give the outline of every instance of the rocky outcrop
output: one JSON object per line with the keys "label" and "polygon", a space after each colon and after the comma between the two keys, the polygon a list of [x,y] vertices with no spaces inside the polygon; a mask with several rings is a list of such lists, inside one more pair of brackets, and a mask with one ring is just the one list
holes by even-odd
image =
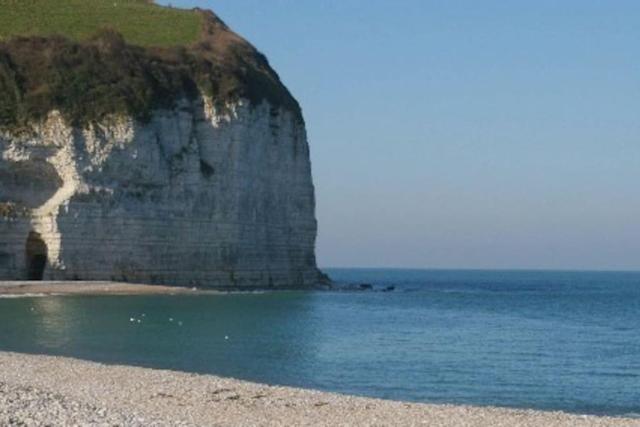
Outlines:
{"label": "rocky outcrop", "polygon": [[[83,40],[66,33],[66,26],[49,35],[7,37],[0,41],[0,279],[108,280],[210,287],[309,287],[324,279],[316,267],[314,251],[316,224],[309,152],[301,109],[263,55],[210,11],[192,10],[199,16],[200,36],[190,45],[137,46],[114,28],[96,28],[94,36]],[[49,13],[62,12],[58,3],[49,6]],[[168,12],[158,6],[148,5],[158,12]]]}
{"label": "rocky outcrop", "polygon": [[26,130],[0,132],[0,279],[111,280],[213,287],[309,287],[321,281],[314,255],[316,229],[314,193],[305,125],[295,111],[263,101],[259,104],[242,98],[222,106],[206,96],[178,99],[172,108],[155,110],[145,122],[117,114],[80,126],[72,126],[55,110]]}

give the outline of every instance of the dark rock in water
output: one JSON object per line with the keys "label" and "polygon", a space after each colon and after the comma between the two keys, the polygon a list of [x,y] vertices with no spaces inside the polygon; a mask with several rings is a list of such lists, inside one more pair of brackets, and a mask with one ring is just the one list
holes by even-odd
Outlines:
{"label": "dark rock in water", "polygon": [[363,283],[364,284],[360,284],[359,287],[360,290],[373,290],[373,286],[371,284]]}
{"label": "dark rock in water", "polygon": [[395,286],[388,286],[381,292],[391,292],[395,290]]}

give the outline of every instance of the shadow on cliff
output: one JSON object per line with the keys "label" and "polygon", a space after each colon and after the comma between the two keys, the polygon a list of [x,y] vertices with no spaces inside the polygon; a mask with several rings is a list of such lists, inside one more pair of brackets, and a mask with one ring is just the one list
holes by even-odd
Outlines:
{"label": "shadow on cliff", "polygon": [[[313,248],[315,237],[314,199],[306,137],[294,116],[282,111],[275,114],[267,104],[238,106],[240,112],[224,113],[214,119],[205,102],[183,99],[174,110],[157,110],[148,123],[130,121],[130,137],[125,141],[114,142],[113,130],[96,124],[89,135],[79,130],[74,131],[74,149],[84,189],[73,196],[57,217],[57,225],[61,238],[61,255],[65,268],[54,273],[56,278],[70,280],[105,280],[204,287],[245,288],[295,288],[312,286],[324,282],[316,267]],[[105,161],[95,165],[96,152],[102,153]],[[301,196],[294,194],[296,186],[304,189]],[[249,127],[251,120],[258,122],[257,130]]]}

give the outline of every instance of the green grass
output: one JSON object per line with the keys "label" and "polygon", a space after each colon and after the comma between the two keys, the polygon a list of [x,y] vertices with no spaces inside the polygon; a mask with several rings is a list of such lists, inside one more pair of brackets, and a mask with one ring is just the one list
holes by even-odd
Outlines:
{"label": "green grass", "polygon": [[0,40],[5,40],[20,36],[43,36],[60,35],[76,41],[83,41],[89,39],[101,29],[111,29],[121,34],[128,43],[148,47],[166,47],[191,44],[198,40],[202,26],[202,15],[193,11],[157,6],[145,0],[0,0]]}
{"label": "green grass", "polygon": [[212,13],[202,13],[157,6],[146,0],[0,0],[0,129],[28,131],[33,123],[46,117],[49,112],[57,110],[74,126],[84,126],[113,114],[124,114],[145,122],[157,108],[173,108],[176,100],[183,98],[196,99],[202,92],[223,108],[230,101],[244,98],[257,105],[266,100],[274,107],[283,107],[292,112],[302,121],[299,105],[284,86],[263,55],[252,46],[234,34]]}

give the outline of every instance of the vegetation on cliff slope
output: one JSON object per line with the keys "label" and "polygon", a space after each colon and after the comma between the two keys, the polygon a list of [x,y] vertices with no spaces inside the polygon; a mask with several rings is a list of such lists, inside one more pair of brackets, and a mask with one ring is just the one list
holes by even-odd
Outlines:
{"label": "vegetation on cliff slope", "polygon": [[282,84],[264,56],[243,39],[234,33],[212,13],[198,10],[186,11],[157,6],[141,0],[31,0],[11,2],[9,14],[0,13],[0,128],[9,129],[28,127],[33,121],[43,119],[51,110],[59,110],[71,124],[81,126],[110,114],[127,114],[144,121],[155,108],[169,107],[180,97],[193,98],[203,91],[221,105],[242,97],[256,103],[267,100],[274,106],[288,108],[302,121],[299,105]]}
{"label": "vegetation on cliff slope", "polygon": [[0,40],[20,36],[44,36],[61,35],[76,41],[84,41],[94,37],[96,29],[108,28],[121,34],[128,43],[143,46],[174,46],[194,43],[199,37],[202,24],[202,15],[194,11],[163,7],[158,6],[146,0],[17,0],[0,2],[2,8],[0,15]]}

